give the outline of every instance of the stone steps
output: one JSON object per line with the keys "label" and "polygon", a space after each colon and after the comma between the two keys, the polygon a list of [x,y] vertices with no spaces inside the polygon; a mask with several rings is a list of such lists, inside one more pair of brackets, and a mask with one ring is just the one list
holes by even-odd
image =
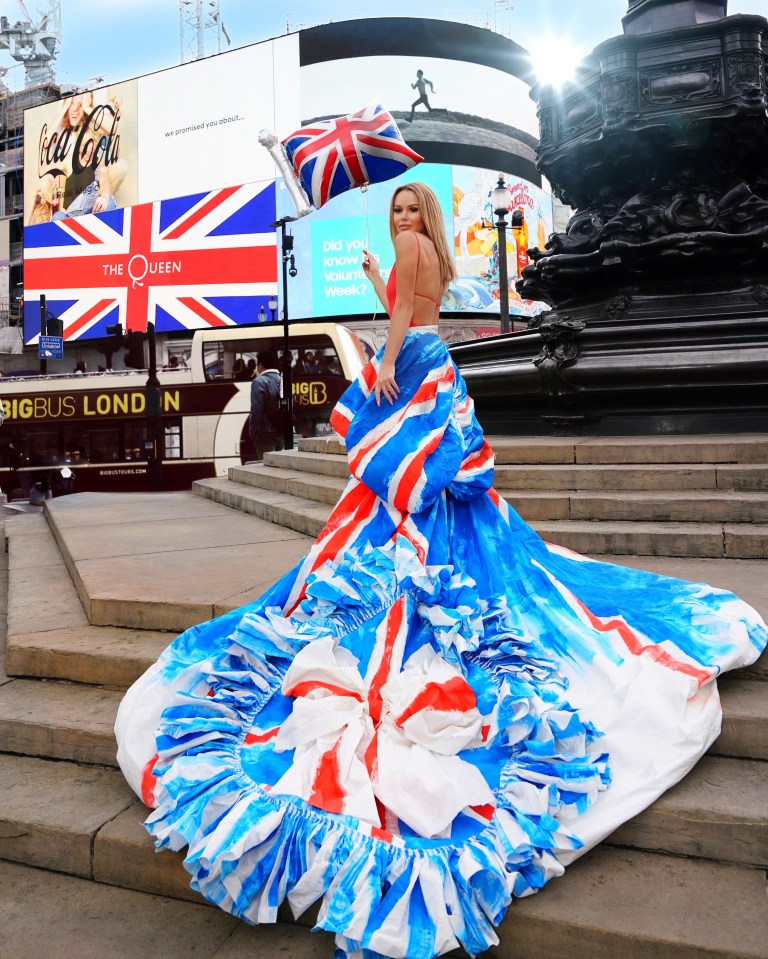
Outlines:
{"label": "stone steps", "polygon": [[87,625],[37,632],[20,633],[9,637],[6,658],[6,669],[12,676],[48,679],[59,679],[77,683],[125,689],[152,665],[173,637],[173,633],[106,626],[102,627]]}
{"label": "stone steps", "polygon": [[[767,932],[763,873],[759,870],[599,847],[571,867],[543,893],[514,903],[499,930],[500,945],[487,954],[503,959],[549,959],[558,953],[572,959],[703,959],[764,959]],[[2,938],[8,955],[34,959],[186,959],[239,959],[243,956],[290,956],[296,959],[330,959],[334,951],[331,935],[309,932],[310,915],[295,922],[251,927],[212,907],[131,890],[9,862],[0,862],[0,900],[5,905]],[[44,923],[40,918],[40,903],[46,903]]]}
{"label": "stone steps", "polygon": [[[633,491],[624,489],[608,492],[574,490],[510,489],[497,485],[498,491],[527,522],[538,520],[598,520],[674,522],[768,523],[768,492],[691,491]],[[250,465],[229,470],[229,479],[236,483],[288,494],[334,506],[344,488],[348,474],[330,476],[294,469],[262,465]]]}
{"label": "stone steps", "polygon": [[[768,464],[768,438],[763,434],[711,434],[707,435],[610,436],[592,437],[546,437],[528,436],[516,437],[489,435],[488,439],[495,452],[497,465],[518,464],[557,464],[686,463],[699,464],[703,463]],[[336,436],[325,438],[303,438],[299,440],[299,449],[308,452],[346,455],[345,446]]]}
{"label": "stone steps", "polygon": [[[198,515],[188,500],[139,504],[131,512],[128,536],[104,519],[129,510],[118,497],[110,505],[85,497],[70,497],[51,518],[56,544],[42,515],[12,519],[9,524],[25,523],[24,533],[10,538],[11,580],[8,651],[10,681],[0,686],[0,861],[0,902],[10,902],[12,882],[26,893],[38,920],[24,920],[25,897],[14,898],[11,927],[5,920],[1,941],[17,943],[11,954],[38,959],[56,959],[60,955],[133,957],[132,946],[90,953],[74,939],[78,919],[56,905],[80,896],[94,931],[105,914],[115,915],[117,944],[138,914],[154,917],[164,959],[197,955],[219,959],[283,948],[298,958],[331,956],[330,942],[294,925],[252,929],[205,905],[189,888],[180,853],[157,854],[141,823],[147,813],[115,768],[112,726],[121,692],[154,658],[173,633],[90,623],[85,610],[100,617],[109,604],[121,611],[157,601],[154,581],[164,577],[169,608],[195,602],[195,589],[180,590],[177,582],[193,576],[195,565],[221,579],[228,568],[237,581],[229,593],[211,593],[207,616],[245,602],[281,573],[272,565],[251,591],[241,585],[261,578],[256,558],[284,549],[286,565],[309,546],[304,537],[269,530],[244,538],[244,526],[258,520],[231,514],[213,502]],[[499,959],[547,959],[556,951],[573,959],[627,956],[637,959],[764,959],[768,930],[764,896],[768,849],[768,811],[762,798],[768,791],[768,664],[764,662],[721,682],[724,728],[708,757],[684,780],[536,896],[515,903],[500,931]],[[315,535],[345,479],[330,473],[315,473],[303,491],[334,498],[326,501],[218,478],[209,487],[230,498],[255,494],[252,516],[303,517],[293,529]],[[757,561],[646,559],[648,566],[694,579],[712,579],[698,570],[736,570],[724,587],[749,586],[764,605],[747,595],[765,613],[768,606]],[[35,950],[38,926],[51,925],[65,951]],[[139,566],[141,590],[104,593],[105,569],[124,588]],[[185,538],[175,529],[168,549],[170,521],[179,524],[187,515],[196,535]],[[340,455],[340,446],[314,439],[308,453]],[[205,930],[194,941],[174,930],[183,921]],[[142,958],[158,956],[145,936],[138,936]],[[81,529],[91,525],[95,551],[87,549]],[[39,923],[40,900],[55,903]],[[151,622],[152,616],[132,613],[134,625]],[[216,534],[211,555],[201,538]],[[45,603],[40,604],[40,582],[45,582]],[[90,905],[109,902],[96,914]],[[174,548],[184,559],[174,566]],[[286,484],[299,481],[287,470]],[[255,542],[252,554],[242,538]],[[298,499],[305,512],[293,512]]]}
{"label": "stone steps", "polygon": [[[9,617],[9,635],[28,632],[30,617],[38,624],[35,631],[84,626],[114,626],[147,633],[176,633],[252,601],[304,556],[309,546],[304,538],[277,525],[260,522],[190,493],[124,494],[83,493],[50,501],[45,516],[25,517],[43,523],[35,536],[35,550],[42,555],[47,550],[46,585],[51,582],[67,606],[64,618],[40,602],[40,573],[34,561],[26,558],[26,567],[11,567],[11,589],[20,599],[12,605]],[[25,554],[30,548],[26,538],[19,538],[19,550]],[[11,534],[11,553],[17,547]]]}
{"label": "stone steps", "polygon": [[[0,688],[0,752],[110,766],[116,766],[113,726],[122,691],[53,680],[12,679]],[[722,732],[710,750],[715,755],[753,760],[768,760],[768,682],[729,675],[721,681],[721,698],[724,716]]]}
{"label": "stone steps", "polygon": [[10,862],[0,862],[0,901],[3,905],[2,956],[23,959],[198,959],[239,959],[243,956],[281,955],[304,959],[330,957],[333,952],[332,937],[322,932],[313,936],[298,925],[282,922],[268,926],[252,927],[211,906],[138,892]]}
{"label": "stone steps", "polygon": [[[516,494],[500,491],[545,540],[586,555],[633,555],[746,559],[768,559],[768,524],[709,522],[650,522],[542,519],[531,515],[538,500],[534,497],[532,511]],[[284,527],[316,537],[324,527],[332,508],[343,487],[343,481],[336,478],[289,475],[281,468],[272,483],[269,467],[244,467],[237,471],[240,476],[249,471],[249,483],[233,481],[222,477],[194,482],[193,491],[199,495]],[[696,502],[684,503],[686,514],[696,515]],[[647,515],[647,504],[634,504],[637,515]],[[269,483],[269,487],[254,484],[261,481]]]}
{"label": "stone steps", "polygon": [[[711,957],[757,957],[760,935],[768,932],[768,919],[764,907],[764,869],[768,855],[768,812],[762,800],[768,769],[764,763],[745,764],[709,757],[680,785],[570,868],[541,895],[515,902],[500,931],[501,943],[495,954],[504,959],[544,957],[555,942],[579,943],[587,934],[593,952],[568,951],[568,956],[627,955],[653,959],[659,955],[693,957],[706,942]],[[141,823],[149,811],[137,801],[116,770],[0,754],[0,779],[4,784],[4,803],[0,815],[0,858],[176,901],[203,903],[189,887],[181,853],[157,853]],[[734,927],[731,910],[722,915],[722,902],[737,903],[740,917],[749,917],[750,932],[729,943],[727,930]],[[542,942],[537,937],[542,923],[548,929]],[[732,764],[743,766],[735,783]],[[15,872],[0,863],[0,876]],[[632,941],[631,954],[618,949]],[[655,847],[671,856],[648,852]],[[211,909],[216,922],[224,915]],[[551,923],[559,934],[551,939]],[[45,798],[55,792],[55,804]],[[99,884],[91,895],[101,896]],[[63,876],[50,881],[61,885]]]}
{"label": "stone steps", "polygon": [[[548,541],[588,555],[629,555],[746,559],[768,559],[768,438],[760,434],[741,437],[678,437],[528,438],[490,437],[496,453],[495,486],[503,498]],[[298,449],[265,454],[264,463],[230,469],[229,481],[219,478],[194,483],[194,493],[290,529],[317,537],[349,476],[344,446],[334,438],[300,439]]]}
{"label": "stone steps", "polygon": [[[649,463],[569,464],[552,463],[497,464],[494,471],[494,484],[497,489],[513,490],[606,492],[611,491],[731,491],[768,493],[768,463],[752,464],[705,464]],[[265,466],[345,479],[349,473],[346,454],[306,451],[301,440],[299,450],[265,453]]]}
{"label": "stone steps", "polygon": [[269,489],[262,489],[240,483],[236,483],[222,476],[207,480],[195,481],[192,486],[193,492],[205,498],[294,531],[316,538],[324,527],[331,512],[332,506],[315,500]]}
{"label": "stone steps", "polygon": [[80,763],[117,766],[113,726],[122,691],[62,682],[13,679],[0,687],[0,752],[65,760]]}

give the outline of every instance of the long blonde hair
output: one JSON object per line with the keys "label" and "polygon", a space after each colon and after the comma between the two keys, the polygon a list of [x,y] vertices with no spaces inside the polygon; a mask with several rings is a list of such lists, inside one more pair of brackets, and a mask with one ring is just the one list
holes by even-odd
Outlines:
{"label": "long blonde hair", "polygon": [[441,284],[445,289],[458,275],[451,255],[446,236],[444,218],[437,197],[432,189],[421,181],[400,185],[393,194],[390,202],[389,221],[390,233],[393,244],[397,233],[394,224],[394,207],[396,198],[403,190],[411,190],[417,197],[426,235],[432,240],[437,254]]}

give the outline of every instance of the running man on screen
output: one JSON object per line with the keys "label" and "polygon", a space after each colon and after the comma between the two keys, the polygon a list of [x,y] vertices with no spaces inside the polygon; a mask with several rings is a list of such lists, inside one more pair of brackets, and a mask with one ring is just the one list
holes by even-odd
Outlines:
{"label": "running man on screen", "polygon": [[429,112],[433,112],[433,108],[430,106],[426,92],[426,87],[429,86],[430,93],[434,94],[434,88],[432,82],[425,78],[422,70],[418,70],[416,82],[411,84],[412,89],[418,89],[419,97],[411,106],[411,115],[408,122],[413,122],[416,107],[421,104],[425,105]]}

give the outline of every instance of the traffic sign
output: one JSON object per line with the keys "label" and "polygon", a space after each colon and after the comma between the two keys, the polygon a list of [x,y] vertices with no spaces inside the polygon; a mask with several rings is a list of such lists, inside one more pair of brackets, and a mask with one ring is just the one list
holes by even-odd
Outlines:
{"label": "traffic sign", "polygon": [[63,337],[41,335],[39,339],[39,358],[44,359],[63,359]]}

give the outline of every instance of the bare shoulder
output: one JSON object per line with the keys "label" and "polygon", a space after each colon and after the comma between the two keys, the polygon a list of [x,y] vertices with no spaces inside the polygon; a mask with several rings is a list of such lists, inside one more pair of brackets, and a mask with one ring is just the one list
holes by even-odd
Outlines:
{"label": "bare shoulder", "polygon": [[411,254],[415,255],[417,249],[418,241],[415,234],[409,230],[398,233],[395,237],[394,242],[394,247],[395,251],[398,256]]}

